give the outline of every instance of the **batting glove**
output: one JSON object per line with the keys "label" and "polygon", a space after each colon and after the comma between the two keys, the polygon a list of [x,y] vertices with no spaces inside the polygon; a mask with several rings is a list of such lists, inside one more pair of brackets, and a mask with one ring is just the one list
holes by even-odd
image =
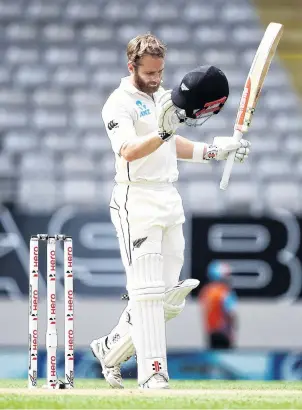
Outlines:
{"label": "batting glove", "polygon": [[157,110],[158,125],[159,135],[164,141],[168,141],[175,133],[177,129],[180,125],[182,121],[178,118],[177,113],[177,108],[173,103],[171,99],[171,90],[167,90],[169,91],[165,91],[159,99],[156,106]]}
{"label": "batting glove", "polygon": [[215,137],[212,145],[208,145],[207,151],[203,159],[216,159],[217,161],[226,160],[229,153],[235,150],[236,151],[235,156],[235,161],[238,162],[243,163],[248,157],[250,150],[251,143],[247,140],[241,139],[239,142],[235,141],[233,137]]}

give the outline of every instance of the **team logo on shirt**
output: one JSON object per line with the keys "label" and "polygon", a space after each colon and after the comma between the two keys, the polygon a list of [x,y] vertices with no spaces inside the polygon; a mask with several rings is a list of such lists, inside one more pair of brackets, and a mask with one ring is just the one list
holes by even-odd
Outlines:
{"label": "team logo on shirt", "polygon": [[144,237],[144,238],[137,239],[133,241],[133,249],[135,248],[139,248],[142,244],[147,238],[148,237]]}
{"label": "team logo on shirt", "polygon": [[108,128],[110,131],[115,128],[118,127],[118,123],[116,122],[114,121],[116,120],[112,120],[108,123],[107,127],[108,125]]}
{"label": "team logo on shirt", "polygon": [[140,110],[140,117],[143,117],[151,114],[150,108],[149,110],[146,105],[141,102],[143,101],[138,100],[137,99],[136,104]]}

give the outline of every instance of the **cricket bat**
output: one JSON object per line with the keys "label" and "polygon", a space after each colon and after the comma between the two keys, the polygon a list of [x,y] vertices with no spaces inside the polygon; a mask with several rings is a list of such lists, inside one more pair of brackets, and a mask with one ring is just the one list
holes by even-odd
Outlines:
{"label": "cricket bat", "polygon": [[[255,55],[243,90],[235,123],[233,136],[238,142],[242,138],[243,134],[247,132],[250,126],[264,81],[275,53],[283,32],[283,25],[278,23],[270,23],[267,28]],[[220,189],[224,190],[227,188],[235,158],[235,152],[231,152],[228,156],[224,169],[220,185]]]}

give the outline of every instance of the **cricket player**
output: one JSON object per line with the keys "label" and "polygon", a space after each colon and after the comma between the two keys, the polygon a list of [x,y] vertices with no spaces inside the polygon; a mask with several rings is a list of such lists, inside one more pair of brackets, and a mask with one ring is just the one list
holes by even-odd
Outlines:
{"label": "cricket player", "polygon": [[184,259],[184,240],[182,226],[185,220],[181,197],[174,185],[178,178],[177,159],[205,164],[213,160],[225,160],[231,151],[236,151],[236,160],[243,162],[249,154],[249,142],[245,140],[236,143],[232,137],[216,137],[211,145],[201,142],[193,142],[175,133],[181,125],[200,125],[221,110],[228,97],[229,91],[227,79],[220,70],[212,66],[199,67],[187,74],[176,89],[166,91],[161,87],[166,49],[163,43],[150,33],[132,38],[127,47],[129,76],[122,79],[119,87],[110,95],[103,108],[102,115],[116,160],[116,184],[113,190],[110,206],[111,218],[116,230],[122,258],[126,273],[129,302],[116,327],[107,335],[91,342],[91,349],[100,362],[105,379],[113,388],[124,388],[120,372],[120,364],[136,353],[137,358],[138,384],[141,388],[159,389],[168,388],[165,321],[173,318],[183,310],[186,295],[200,283],[194,279],[178,282]]}

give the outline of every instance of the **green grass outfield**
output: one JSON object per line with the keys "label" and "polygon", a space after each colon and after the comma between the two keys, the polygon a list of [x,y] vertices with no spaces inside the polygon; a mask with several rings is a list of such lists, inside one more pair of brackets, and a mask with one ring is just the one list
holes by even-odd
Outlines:
{"label": "green grass outfield", "polygon": [[302,409],[302,382],[280,382],[194,381],[170,381],[171,389],[154,391],[146,390],[142,391],[137,389],[135,382],[129,381],[125,382],[126,388],[122,390],[109,389],[107,384],[102,380],[75,380],[76,386],[73,390],[58,390],[50,391],[39,388],[30,390],[26,388],[26,380],[0,380],[0,409],[12,408],[17,409],[31,408],[50,409],[169,409],[248,409]]}

